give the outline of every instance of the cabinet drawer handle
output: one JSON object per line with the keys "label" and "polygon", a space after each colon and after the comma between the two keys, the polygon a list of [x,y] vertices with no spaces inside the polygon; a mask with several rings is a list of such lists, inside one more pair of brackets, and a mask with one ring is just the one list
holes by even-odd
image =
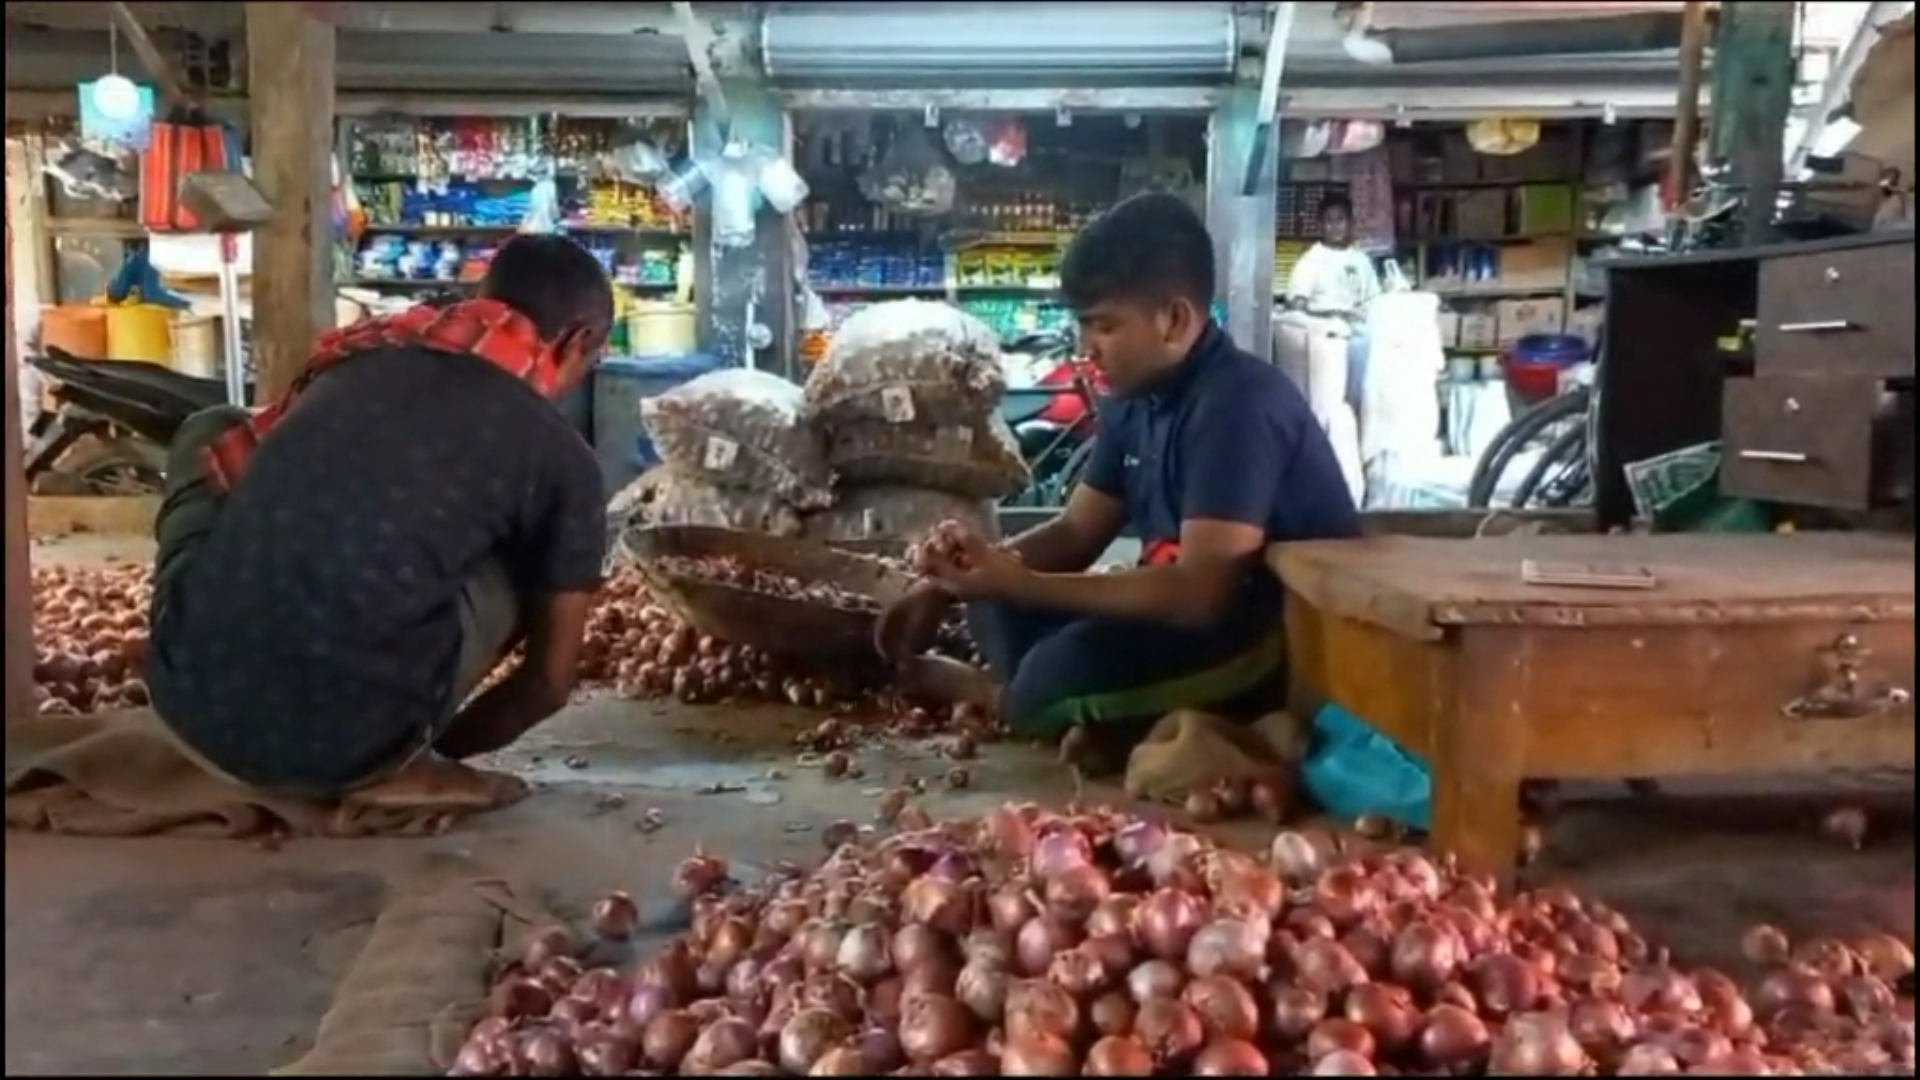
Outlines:
{"label": "cabinet drawer handle", "polygon": [[1913,698],[1907,689],[1888,683],[1866,678],[1864,668],[1872,653],[1855,634],[1843,633],[1818,654],[1821,674],[1810,691],[1786,704],[1781,711],[1788,718],[1802,720],[1850,720],[1874,717],[1910,706]]}
{"label": "cabinet drawer handle", "polygon": [[1739,451],[1739,457],[1744,460],[1790,464],[1806,464],[1812,461],[1811,455],[1799,452],[1757,449]]}
{"label": "cabinet drawer handle", "polygon": [[1782,333],[1822,333],[1846,331],[1856,329],[1855,324],[1851,320],[1839,319],[1786,323],[1780,324],[1778,328]]}

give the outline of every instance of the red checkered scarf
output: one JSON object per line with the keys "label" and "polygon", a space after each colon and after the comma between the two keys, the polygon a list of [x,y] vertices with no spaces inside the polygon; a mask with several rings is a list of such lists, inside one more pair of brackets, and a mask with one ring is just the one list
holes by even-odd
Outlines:
{"label": "red checkered scarf", "polygon": [[559,374],[553,355],[529,319],[501,302],[478,298],[442,308],[421,305],[389,317],[365,321],[324,335],[307,365],[283,397],[252,415],[250,421],[223,434],[203,452],[208,480],[221,490],[233,490],[252,454],[311,383],[339,363],[368,352],[394,347],[422,347],[430,350],[476,356],[529,383],[536,391],[551,396]]}

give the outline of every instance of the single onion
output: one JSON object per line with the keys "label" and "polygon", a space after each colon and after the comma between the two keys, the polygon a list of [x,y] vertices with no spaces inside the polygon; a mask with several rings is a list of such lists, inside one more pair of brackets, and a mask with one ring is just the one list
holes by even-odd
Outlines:
{"label": "single onion", "polygon": [[1117,831],[1113,838],[1114,850],[1123,866],[1130,867],[1140,866],[1156,852],[1166,841],[1168,835],[1165,829],[1156,822],[1141,819],[1128,822]]}
{"label": "single onion", "polygon": [[1287,983],[1276,983],[1270,990],[1269,1026],[1281,1041],[1289,1044],[1305,1039],[1318,1023],[1325,1018],[1327,1003],[1325,997],[1308,987]]}
{"label": "single onion", "polygon": [[1571,1076],[1583,1069],[1587,1061],[1586,1055],[1572,1034],[1564,1016],[1555,1013],[1527,1012],[1512,1016],[1493,1041],[1488,1072],[1494,1075],[1519,1076]]}
{"label": "single onion", "polygon": [[1531,1010],[1540,998],[1540,979],[1534,967],[1518,957],[1508,953],[1495,953],[1480,956],[1468,970],[1478,999],[1488,1015],[1499,1017]]}
{"label": "single onion", "polygon": [[1754,989],[1750,999],[1756,1014],[1763,1022],[1791,1009],[1799,1008],[1822,1014],[1832,1013],[1837,1005],[1832,986],[1818,975],[1804,968],[1789,967],[1768,974]]}
{"label": "single onion", "polygon": [[1120,992],[1106,993],[1094,1000],[1089,1010],[1089,1017],[1095,1031],[1106,1036],[1129,1034],[1133,1029],[1137,1009],[1131,998]]}
{"label": "single onion", "polygon": [[1201,1077],[1263,1077],[1268,1075],[1270,1065],[1265,1055],[1249,1041],[1235,1039],[1220,1039],[1207,1044],[1195,1058],[1192,1067],[1193,1075]]}
{"label": "single onion", "polygon": [[929,1063],[967,1049],[973,1037],[975,1025],[974,1015],[968,1008],[952,998],[928,994],[914,997],[904,1002],[898,1028],[898,1035],[901,1047],[910,1060]]}
{"label": "single onion", "polygon": [[1284,831],[1275,836],[1269,847],[1269,861],[1275,873],[1288,885],[1298,887],[1311,883],[1320,873],[1323,861],[1319,847],[1303,833]]}
{"label": "single onion", "polygon": [[955,983],[955,996],[982,1021],[989,1024],[998,1024],[1003,1017],[1011,977],[1004,970],[974,961],[963,967]]}
{"label": "single onion", "polygon": [[643,1058],[654,1067],[663,1070],[677,1069],[700,1035],[699,1023],[691,1014],[682,1010],[672,1010],[660,1014],[645,1026],[642,1033],[641,1048]]}
{"label": "single onion", "polygon": [[1043,1036],[1070,1043],[1081,1031],[1082,1016],[1079,1005],[1075,998],[1061,987],[1041,980],[1024,980],[1011,984],[1005,995],[1005,1029],[1009,1040],[1027,1036]]}
{"label": "single onion", "polygon": [[791,1074],[806,1075],[830,1049],[853,1033],[850,1025],[838,1015],[824,1009],[812,1008],[798,1011],[782,1026],[777,1039],[777,1055],[781,1067]]}
{"label": "single onion", "polygon": [[1042,886],[1066,871],[1086,867],[1092,862],[1092,851],[1084,833],[1072,828],[1060,828],[1038,838],[1033,847],[1029,862],[1033,884]]}
{"label": "single onion", "polygon": [[1181,1002],[1167,999],[1154,999],[1142,1004],[1135,1017],[1135,1034],[1159,1063],[1166,1065],[1176,1065],[1198,1050],[1204,1042],[1204,1030],[1201,1018],[1191,1007]]}
{"label": "single onion", "polygon": [[1137,1038],[1126,1035],[1107,1035],[1094,1043],[1087,1056],[1083,1075],[1103,1077],[1148,1076],[1154,1072],[1154,1061],[1146,1046]]}
{"label": "single onion", "polygon": [[894,968],[888,932],[882,925],[860,925],[850,928],[842,938],[836,951],[835,966],[841,973],[863,985],[868,985],[892,972]]}
{"label": "single onion", "polygon": [[1368,983],[1351,988],[1344,1003],[1344,1012],[1347,1018],[1367,1029],[1382,1049],[1391,1054],[1410,1044],[1418,1033],[1421,1018],[1406,990],[1400,987],[1377,983]]}
{"label": "single onion", "polygon": [[1301,943],[1294,953],[1294,965],[1297,978],[1302,986],[1329,997],[1336,997],[1344,994],[1350,987],[1370,981],[1366,971],[1343,946],[1336,942],[1314,937]]}
{"label": "single onion", "polygon": [[1187,984],[1181,998],[1200,1019],[1205,1037],[1212,1041],[1246,1041],[1254,1038],[1259,1024],[1258,1007],[1253,997],[1241,983],[1230,977],[1215,974],[1200,977]]}
{"label": "single onion", "polygon": [[613,941],[628,941],[637,930],[639,919],[638,907],[630,896],[623,892],[615,892],[596,902],[591,912],[590,922],[595,934],[602,939]]}
{"label": "single onion", "polygon": [[1682,1071],[1681,1065],[1671,1052],[1658,1044],[1644,1043],[1628,1048],[1615,1067],[1614,1076],[1658,1076],[1679,1075]]}
{"label": "single onion", "polygon": [[1430,992],[1451,979],[1464,961],[1464,948],[1456,934],[1434,923],[1422,921],[1406,926],[1393,939],[1389,961],[1389,967],[1395,979],[1417,992]]}
{"label": "single onion", "polygon": [[1136,909],[1134,921],[1134,936],[1139,945],[1153,956],[1163,960],[1177,961],[1186,960],[1190,944],[1200,927],[1202,915],[1200,904],[1191,893],[1171,888],[1162,888],[1149,895]]}
{"label": "single onion", "polygon": [[1418,1039],[1421,1057],[1428,1063],[1440,1068],[1453,1069],[1476,1064],[1487,1055],[1491,1040],[1487,1026],[1475,1014],[1456,1005],[1439,1003],[1426,1013]]}
{"label": "single onion", "polygon": [[1347,1050],[1336,1050],[1314,1060],[1308,1073],[1312,1076],[1338,1076],[1342,1077],[1378,1075],[1377,1069],[1366,1055]]}
{"label": "single onion", "polygon": [[1179,994],[1186,982],[1186,973],[1174,964],[1162,959],[1151,959],[1140,964],[1127,975],[1128,990],[1136,1005],[1143,1005],[1156,998],[1172,998]]}
{"label": "single onion", "polygon": [[1264,925],[1240,919],[1219,919],[1200,928],[1190,941],[1186,956],[1187,968],[1193,976],[1202,978],[1216,974],[1225,974],[1244,979],[1258,980],[1264,977],[1265,951],[1269,932]]}
{"label": "single onion", "polygon": [[1376,1040],[1366,1028],[1342,1017],[1330,1017],[1315,1025],[1306,1042],[1306,1053],[1309,1059],[1314,1061],[1338,1051],[1345,1051],[1357,1054],[1371,1060],[1376,1052]]}
{"label": "single onion", "polygon": [[1000,1075],[1032,1077],[1071,1077],[1079,1074],[1079,1065],[1070,1046],[1063,1040],[1053,1036],[1029,1034],[1019,1037],[1010,1036],[1000,1058]]}
{"label": "single onion", "polygon": [[1751,928],[1741,937],[1741,950],[1746,959],[1755,964],[1770,967],[1786,964],[1791,955],[1791,946],[1789,937],[1778,928],[1771,925],[1761,924]]}

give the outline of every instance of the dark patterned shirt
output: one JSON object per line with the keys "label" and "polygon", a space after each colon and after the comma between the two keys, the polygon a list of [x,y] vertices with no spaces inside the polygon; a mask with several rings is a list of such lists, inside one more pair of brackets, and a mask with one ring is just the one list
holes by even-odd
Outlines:
{"label": "dark patterned shirt", "polygon": [[597,588],[603,569],[605,534],[600,474],[591,450],[548,401],[511,376],[476,358],[415,350],[391,350],[346,361],[315,382],[252,457],[248,472],[181,574],[156,600],[148,679],[156,706],[176,733],[217,767],[259,787],[336,786],[353,782],[429,737],[450,715],[461,642],[461,589],[485,559],[499,559],[521,596]]}

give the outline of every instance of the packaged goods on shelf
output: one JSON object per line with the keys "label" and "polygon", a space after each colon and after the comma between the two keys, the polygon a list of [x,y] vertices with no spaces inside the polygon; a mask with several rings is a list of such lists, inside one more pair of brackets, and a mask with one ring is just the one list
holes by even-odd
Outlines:
{"label": "packaged goods on shelf", "polygon": [[1029,334],[1068,328],[1074,326],[1074,316],[1063,302],[1051,295],[1010,296],[1006,295],[964,296],[959,303],[962,310],[980,320],[992,329],[999,340],[1007,341]]}
{"label": "packaged goods on shelf", "polygon": [[803,397],[799,386],[773,374],[745,369],[730,369],[703,375],[671,391],[645,400],[641,407],[642,420],[662,461],[717,486],[776,495],[798,508],[811,509],[832,504],[832,477],[816,427],[803,421]]}
{"label": "packaged goods on shelf", "polygon": [[918,289],[942,290],[946,283],[946,264],[941,253],[870,240],[843,240],[831,239],[811,244],[808,257],[808,281],[818,290],[876,291]]}
{"label": "packaged goods on shelf", "polygon": [[994,247],[959,252],[955,260],[956,284],[962,287],[996,287],[1049,289],[1057,287],[1060,258],[1059,252],[1013,247]]}
{"label": "packaged goods on shelf", "polygon": [[804,521],[805,536],[829,543],[872,543],[882,541],[903,551],[943,521],[959,520],[989,537],[997,535],[997,513],[992,500],[970,499],[944,492],[896,486],[873,486],[844,489],[835,507],[807,514]]}
{"label": "packaged goods on shelf", "polygon": [[866,420],[843,421],[830,425],[827,434],[827,460],[844,485],[910,485],[974,499],[1001,499],[1024,489],[1032,479],[1019,451],[1017,438],[996,411],[972,424],[946,426]]}

